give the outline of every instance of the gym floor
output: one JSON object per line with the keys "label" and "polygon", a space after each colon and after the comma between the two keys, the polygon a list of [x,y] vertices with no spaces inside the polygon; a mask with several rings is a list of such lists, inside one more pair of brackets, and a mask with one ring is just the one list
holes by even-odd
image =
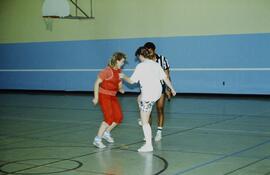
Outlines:
{"label": "gym floor", "polygon": [[[104,143],[108,146],[104,149],[96,149],[92,143],[102,119],[102,114],[98,106],[92,106],[92,94],[88,93],[9,91],[0,93],[0,174],[25,174],[94,175],[150,175],[154,174],[171,175],[270,175],[270,96],[255,96],[179,94],[166,104],[166,117],[162,140],[158,142],[153,141],[154,149],[153,153],[139,153],[135,151],[144,143],[142,130],[136,121],[139,115],[136,100],[136,94],[127,94],[119,96],[124,114],[124,120],[122,124],[113,130],[112,135],[116,142],[112,144]],[[156,109],[152,114],[153,137],[156,131]]]}

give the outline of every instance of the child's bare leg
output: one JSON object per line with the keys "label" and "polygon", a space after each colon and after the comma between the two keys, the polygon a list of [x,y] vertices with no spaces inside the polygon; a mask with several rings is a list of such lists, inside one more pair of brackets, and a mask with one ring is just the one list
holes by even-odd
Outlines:
{"label": "child's bare leg", "polygon": [[105,122],[103,121],[101,124],[96,137],[95,138],[93,143],[96,147],[100,148],[104,148],[106,147],[102,142],[102,137],[105,131],[108,127],[109,125]]}
{"label": "child's bare leg", "polygon": [[103,135],[105,131],[108,127],[109,125],[105,122],[103,121],[101,124],[99,129],[98,132],[97,136],[101,138]]}
{"label": "child's bare leg", "polygon": [[[141,95],[140,94],[137,98],[137,102],[139,108],[140,105],[141,99]],[[148,122],[151,126],[151,111],[148,118]],[[141,118],[142,117],[138,118],[138,123],[141,127],[142,125],[142,123]],[[141,109],[139,109],[139,110],[140,110]]]}
{"label": "child's bare leg", "polygon": [[114,139],[112,138],[110,133],[112,129],[114,129],[118,124],[114,122],[109,126],[108,126],[104,133],[102,137],[104,139],[108,142],[110,143],[114,143]]}
{"label": "child's bare leg", "polygon": [[146,152],[151,151],[153,150],[152,143],[152,132],[150,124],[148,122],[151,111],[149,112],[140,111],[142,123],[143,132],[145,137],[146,142],[145,145],[138,150],[140,152]]}
{"label": "child's bare leg", "polygon": [[105,131],[110,133],[112,129],[114,129],[118,124],[114,122],[106,129],[107,130]]}

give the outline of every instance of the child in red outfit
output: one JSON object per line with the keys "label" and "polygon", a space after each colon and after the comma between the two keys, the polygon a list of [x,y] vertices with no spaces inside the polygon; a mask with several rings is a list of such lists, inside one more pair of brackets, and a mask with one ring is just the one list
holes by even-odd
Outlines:
{"label": "child in red outfit", "polygon": [[110,143],[113,143],[114,141],[110,134],[111,130],[119,124],[123,120],[123,116],[120,104],[116,95],[118,91],[124,93],[121,80],[119,76],[121,72],[121,68],[124,64],[126,58],[125,54],[119,52],[115,52],[109,62],[108,66],[100,72],[95,83],[94,88],[94,97],[93,101],[94,105],[99,104],[103,113],[104,117],[103,121],[101,124],[96,137],[95,138],[93,143],[96,147],[101,148],[107,147],[102,143],[102,139],[104,139]]}

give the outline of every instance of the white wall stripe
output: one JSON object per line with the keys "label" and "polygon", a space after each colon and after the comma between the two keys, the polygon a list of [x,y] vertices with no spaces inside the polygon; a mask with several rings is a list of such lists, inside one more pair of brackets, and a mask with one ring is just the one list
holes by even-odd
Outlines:
{"label": "white wall stripe", "polygon": [[[270,68],[170,68],[170,71],[176,71],[174,72],[183,71],[270,71]],[[98,72],[102,70],[103,69],[0,69],[0,72]],[[123,69],[123,71],[132,71],[135,69]]]}
{"label": "white wall stripe", "polygon": [[269,71],[270,69],[270,68],[172,68],[169,70],[174,71]]}
{"label": "white wall stripe", "polygon": [[0,72],[96,72],[101,70],[103,69],[0,69]]}

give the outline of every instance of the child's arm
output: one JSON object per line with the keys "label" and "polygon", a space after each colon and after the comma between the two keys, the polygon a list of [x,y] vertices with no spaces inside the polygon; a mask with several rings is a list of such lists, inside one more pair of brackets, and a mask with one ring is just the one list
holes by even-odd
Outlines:
{"label": "child's arm", "polygon": [[176,93],[173,87],[171,82],[167,76],[164,80],[164,81],[166,84],[171,90],[172,95],[175,96],[176,94]]}
{"label": "child's arm", "polygon": [[[172,95],[170,88],[167,86],[166,85],[165,92],[166,96],[168,100],[170,100]],[[171,70],[168,69],[164,70],[165,73],[170,81],[171,81],[170,75],[170,71]]]}
{"label": "child's arm", "polygon": [[119,92],[123,94],[125,93],[125,92],[122,85],[122,80],[119,84]]}
{"label": "child's arm", "polygon": [[102,81],[103,80],[98,77],[96,81],[95,80],[94,89],[94,97],[92,101],[95,106],[98,102],[99,87],[99,86]]}
{"label": "child's arm", "polygon": [[122,73],[120,74],[120,78],[124,80],[130,84],[134,84],[135,82],[132,81],[129,77]]}

